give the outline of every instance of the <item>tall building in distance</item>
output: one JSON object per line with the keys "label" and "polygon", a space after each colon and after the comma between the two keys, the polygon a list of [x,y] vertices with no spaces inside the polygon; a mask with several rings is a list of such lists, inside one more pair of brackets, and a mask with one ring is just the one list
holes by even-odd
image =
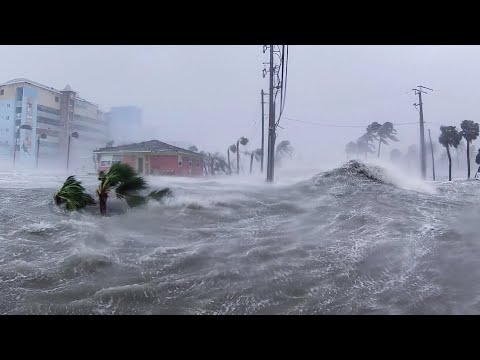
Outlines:
{"label": "tall building in distance", "polygon": [[112,107],[107,115],[109,126],[108,136],[110,141],[113,141],[117,145],[125,144],[142,140],[142,110],[135,106],[121,106],[117,107]]}
{"label": "tall building in distance", "polygon": [[[62,90],[58,90],[24,78],[11,80],[0,85],[0,158],[12,158],[15,144],[16,142],[16,158],[24,164],[34,164],[37,150],[37,139],[44,134],[47,138],[41,139],[40,158],[61,161],[65,160],[67,155],[68,137],[74,132],[78,132],[78,138],[74,139],[77,157],[90,157],[93,150],[106,144],[108,133],[108,123],[105,113],[99,110],[99,106],[82,98],[68,85]],[[20,127],[24,125],[29,125],[32,130]]]}

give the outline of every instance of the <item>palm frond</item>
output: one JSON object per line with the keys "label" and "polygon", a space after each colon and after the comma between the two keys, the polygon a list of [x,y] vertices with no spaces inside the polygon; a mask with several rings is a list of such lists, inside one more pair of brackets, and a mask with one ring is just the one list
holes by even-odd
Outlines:
{"label": "palm frond", "polygon": [[92,196],[86,193],[85,188],[82,186],[80,181],[76,180],[75,176],[69,176],[63,184],[62,188],[54,194],[54,200],[56,205],[60,205],[65,204],[65,208],[70,211],[77,210],[81,209],[89,205],[95,205],[95,201]]}

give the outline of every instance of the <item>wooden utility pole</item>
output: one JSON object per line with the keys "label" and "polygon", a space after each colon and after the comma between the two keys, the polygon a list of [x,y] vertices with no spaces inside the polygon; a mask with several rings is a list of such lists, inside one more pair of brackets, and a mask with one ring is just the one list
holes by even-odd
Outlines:
{"label": "wooden utility pole", "polygon": [[417,85],[418,89],[412,89],[415,93],[415,94],[419,96],[419,100],[420,124],[420,151],[421,169],[422,179],[426,179],[426,151],[425,146],[424,129],[423,106],[422,97],[422,93],[429,94],[422,89],[427,89],[433,91],[432,89],[422,86],[418,86]]}
{"label": "wooden utility pole", "polygon": [[264,110],[264,106],[265,102],[264,101],[264,96],[265,94],[262,88],[261,93],[261,98],[262,116],[262,120],[261,124],[262,128],[261,145],[261,173],[263,173],[264,157],[264,130],[265,128],[264,123],[265,115]]}
{"label": "wooden utility pole", "polygon": [[269,79],[269,125],[268,144],[267,177],[267,182],[273,182],[274,174],[274,157],[275,135],[275,116],[274,91],[274,45],[270,45]]}

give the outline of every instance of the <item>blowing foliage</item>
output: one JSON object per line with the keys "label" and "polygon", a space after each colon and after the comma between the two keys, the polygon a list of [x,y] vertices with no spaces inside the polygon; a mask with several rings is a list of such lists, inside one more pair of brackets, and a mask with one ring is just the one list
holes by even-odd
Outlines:
{"label": "blowing foliage", "polygon": [[[107,201],[111,192],[114,192],[117,198],[125,201],[130,208],[144,204],[150,199],[161,201],[163,198],[172,194],[169,188],[151,192],[146,196],[139,195],[139,192],[148,188],[147,184],[144,178],[136,173],[128,164],[116,163],[110,168],[108,172],[100,172],[98,179],[100,182],[96,191],[99,201],[100,210],[101,214],[106,214],[107,210]],[[61,189],[54,195],[55,203],[59,205],[66,203],[67,210],[78,210],[83,208],[88,205],[95,205],[96,203],[92,196],[86,193],[80,182],[76,180],[74,176],[69,176]]]}
{"label": "blowing foliage", "polygon": [[54,194],[54,200],[55,204],[59,206],[65,204],[65,208],[70,211],[82,209],[88,205],[95,205],[96,203],[92,196],[85,192],[85,188],[82,186],[80,181],[76,180],[75,176],[69,176],[62,186],[59,191]]}

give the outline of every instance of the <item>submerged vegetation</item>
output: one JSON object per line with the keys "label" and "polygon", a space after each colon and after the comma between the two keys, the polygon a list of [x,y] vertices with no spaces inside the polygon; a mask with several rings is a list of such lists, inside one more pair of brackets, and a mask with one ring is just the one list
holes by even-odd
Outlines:
{"label": "submerged vegetation", "polygon": [[[134,207],[144,204],[150,199],[160,201],[167,196],[171,196],[172,192],[169,188],[150,192],[146,197],[139,194],[139,192],[148,188],[147,184],[144,178],[136,173],[130,165],[121,163],[117,163],[112,166],[108,172],[100,172],[98,179],[100,182],[96,191],[99,203],[100,213],[107,214],[107,201],[110,193],[114,192],[117,198],[125,200],[129,207]],[[65,208],[70,211],[79,210],[88,206],[96,205],[94,198],[87,193],[80,181],[76,180],[74,176],[69,176],[59,191],[54,194],[54,200],[56,205],[66,204]]]}

